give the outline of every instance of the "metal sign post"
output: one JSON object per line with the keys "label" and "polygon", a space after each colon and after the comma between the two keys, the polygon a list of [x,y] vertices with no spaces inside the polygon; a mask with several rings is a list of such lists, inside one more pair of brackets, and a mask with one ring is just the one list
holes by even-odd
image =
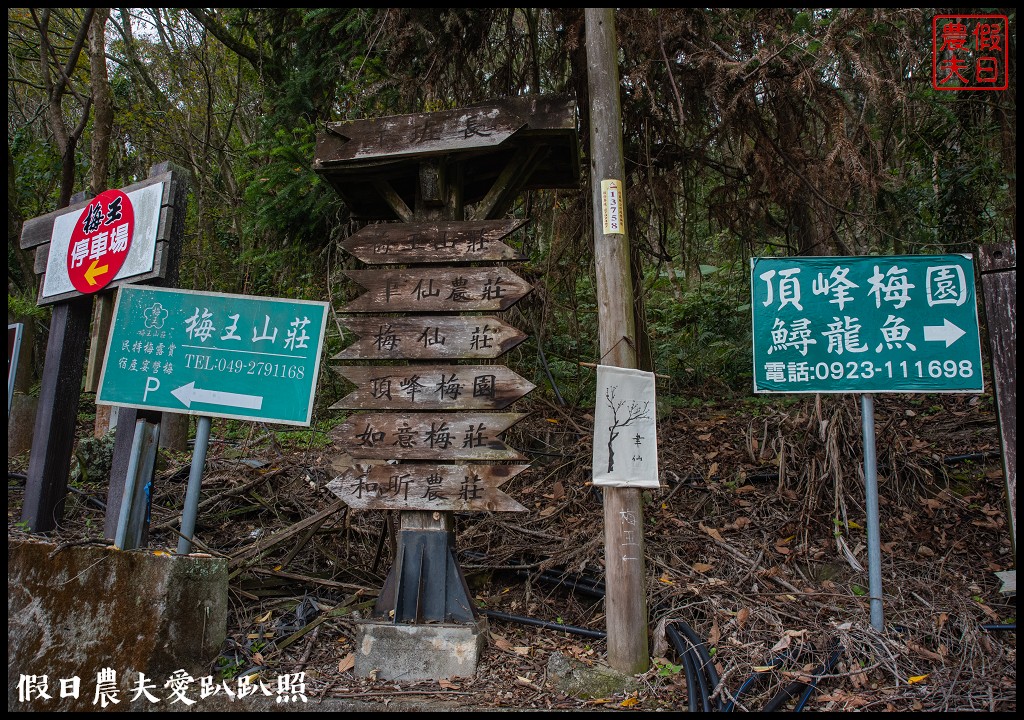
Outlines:
{"label": "metal sign post", "polygon": [[200,416],[197,422],[197,431],[189,478],[183,510],[181,531],[176,553],[183,555],[190,553],[198,511],[202,473],[204,468],[209,441],[211,425],[211,418],[207,416]]}
{"label": "metal sign post", "polygon": [[151,494],[146,486],[155,463],[160,425],[138,418],[133,436],[121,505],[119,509],[119,519],[115,539],[115,547],[122,550],[136,549],[142,545],[142,537],[148,515]]}
{"label": "metal sign post", "polygon": [[8,416],[10,416],[11,408],[11,402],[14,394],[14,390],[23,331],[23,324],[18,323],[8,325]]}
{"label": "metal sign post", "polygon": [[984,388],[973,264],[970,255],[941,255],[937,256],[892,256],[752,258],[751,267],[754,387],[755,393],[861,393],[871,626],[883,630],[880,536],[873,399],[872,392],[982,392]]}
{"label": "metal sign post", "polygon": [[884,626],[883,597],[881,570],[880,529],[875,441],[875,432],[873,398],[870,394],[861,394],[863,453],[864,462],[867,546],[868,552],[870,621],[875,630],[881,632]]}

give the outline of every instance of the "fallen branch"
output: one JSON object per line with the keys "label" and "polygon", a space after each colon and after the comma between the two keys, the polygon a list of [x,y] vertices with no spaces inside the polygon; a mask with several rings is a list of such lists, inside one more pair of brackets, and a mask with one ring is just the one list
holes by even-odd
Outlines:
{"label": "fallen branch", "polygon": [[[353,605],[347,603],[357,598],[358,594],[345,599],[344,603],[324,613],[319,617],[283,640],[275,644],[278,650],[284,649],[311,631],[317,630],[321,624],[329,620],[338,618],[356,611],[368,608],[377,601],[372,599]],[[315,632],[305,652],[300,664],[307,662],[313,645],[317,641]]]}
{"label": "fallen branch", "polygon": [[342,510],[347,510],[347,506],[344,501],[338,500],[326,509],[293,525],[287,529],[266,538],[262,538],[243,548],[231,556],[229,564],[233,568],[248,560],[258,557],[271,548],[303,532],[308,528],[321,522],[326,518]]}
{"label": "fallen branch", "polygon": [[[224,499],[242,494],[265,481],[270,479],[284,472],[283,468],[262,475],[241,485],[221,492],[199,503],[197,507],[197,512],[210,507]],[[171,518],[150,527],[151,532],[158,530],[168,529],[175,525],[180,524],[182,515],[178,513]]]}
{"label": "fallen branch", "polygon": [[[759,563],[754,561],[728,543],[707,532],[708,537],[717,545],[728,552],[734,557],[755,570]],[[797,596],[803,596],[805,593],[783,579],[773,575],[766,575],[771,579]]]}
{"label": "fallen branch", "polygon": [[320,585],[327,587],[340,589],[367,594],[368,590],[365,587],[350,583],[344,583],[328,579],[277,570],[269,570],[262,568],[249,568],[253,573]]}

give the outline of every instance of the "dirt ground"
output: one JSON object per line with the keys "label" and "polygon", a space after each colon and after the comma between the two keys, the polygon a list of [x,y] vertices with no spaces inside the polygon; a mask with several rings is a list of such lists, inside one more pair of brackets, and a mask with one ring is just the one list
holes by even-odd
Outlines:
{"label": "dirt ground", "polygon": [[[524,513],[469,513],[456,515],[457,554],[479,612],[489,615],[489,642],[473,678],[401,684],[354,676],[352,666],[355,626],[372,604],[392,562],[395,516],[379,511],[351,512],[327,488],[339,459],[322,433],[284,433],[280,428],[215,421],[204,477],[196,549],[230,559],[229,638],[209,672],[231,679],[256,672],[267,678],[303,671],[309,705],[352,699],[373,704],[374,709],[545,710],[655,711],[688,709],[688,690],[706,676],[689,679],[673,635],[690,628],[715,667],[708,692],[712,710],[897,711],[1014,711],[1016,707],[1016,597],[1003,595],[996,573],[1014,568],[992,396],[882,396],[875,397],[885,631],[872,630],[869,613],[860,409],[855,396],[678,400],[658,418],[660,490],[644,492],[644,528],[651,665],[631,689],[585,699],[561,691],[552,675],[553,659],[600,666],[605,658],[601,493],[589,485],[592,419],[584,410],[569,410],[541,399],[515,406],[531,415],[506,433],[505,441],[529,456],[532,467],[501,488],[529,509]],[[186,451],[162,459],[153,500],[150,548],[174,552],[191,459]],[[51,537],[55,542],[102,542],[104,481],[73,481],[63,524]],[[24,534],[18,524],[27,458],[9,458],[9,536]],[[320,512],[323,519],[298,526]]]}

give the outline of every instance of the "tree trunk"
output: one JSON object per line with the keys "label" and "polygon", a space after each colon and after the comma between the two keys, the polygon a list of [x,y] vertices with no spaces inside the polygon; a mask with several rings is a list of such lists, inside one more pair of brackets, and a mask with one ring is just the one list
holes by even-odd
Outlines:
{"label": "tree trunk", "polygon": [[105,50],[105,26],[110,13],[110,8],[97,8],[93,16],[89,29],[90,79],[91,90],[94,109],[91,148],[91,175],[89,189],[93,195],[98,195],[108,188],[109,148],[113,122],[113,99],[108,77]]}

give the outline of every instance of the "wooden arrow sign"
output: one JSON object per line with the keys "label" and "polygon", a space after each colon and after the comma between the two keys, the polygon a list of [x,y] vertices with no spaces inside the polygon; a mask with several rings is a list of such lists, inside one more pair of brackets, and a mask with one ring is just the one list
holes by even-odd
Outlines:
{"label": "wooden arrow sign", "polygon": [[326,486],[352,509],[520,512],[526,511],[525,507],[497,488],[530,466],[524,465],[452,465],[418,464],[380,465],[356,464],[346,470]]}
{"label": "wooden arrow sign", "polygon": [[535,385],[502,365],[414,365],[410,366],[337,366],[332,368],[358,386],[357,389],[333,405],[329,409],[416,410],[496,410],[504,408],[534,389]]}
{"label": "wooden arrow sign", "polygon": [[314,157],[314,171],[353,160],[390,159],[396,157],[448,153],[494,147],[502,144],[528,123],[506,107],[485,106],[480,107],[341,122],[327,123],[327,132],[318,136]]}
{"label": "wooden arrow sign", "polygon": [[457,269],[416,268],[397,270],[352,270],[344,273],[367,289],[366,293],[344,306],[341,312],[441,312],[464,311],[504,311],[532,290],[532,286],[510,270],[502,267],[482,267]]}
{"label": "wooden arrow sign", "polygon": [[489,359],[498,357],[525,340],[527,335],[493,316],[418,316],[397,318],[357,317],[343,319],[344,325],[360,336],[358,340],[333,358],[337,360],[436,359]]}
{"label": "wooden arrow sign", "polygon": [[332,436],[338,446],[355,458],[465,460],[506,460],[521,461],[527,459],[500,440],[498,436],[527,415],[522,413],[422,413],[361,413],[352,416],[333,431]]}
{"label": "wooden arrow sign", "polygon": [[368,264],[453,263],[484,261],[517,261],[526,259],[519,252],[500,241],[522,226],[526,220],[506,220],[464,221],[411,223],[385,223],[368,225],[341,243],[342,247],[358,259]]}

